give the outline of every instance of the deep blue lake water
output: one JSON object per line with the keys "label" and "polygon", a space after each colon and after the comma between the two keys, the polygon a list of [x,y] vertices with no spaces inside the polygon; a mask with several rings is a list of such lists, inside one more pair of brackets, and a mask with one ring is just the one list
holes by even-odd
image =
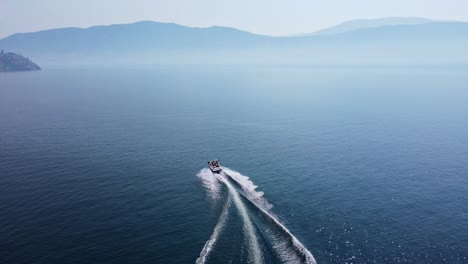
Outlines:
{"label": "deep blue lake water", "polygon": [[468,263],[468,67],[317,67],[159,66],[80,69],[46,69],[38,72],[0,73],[0,263],[24,264],[119,263],[194,263],[217,226],[221,225],[205,260],[209,263],[274,263],[284,261],[294,253],[288,236],[252,202],[243,187],[228,177],[218,178],[205,170],[208,160],[217,158],[237,176],[247,175],[258,188],[254,194],[264,193],[262,201],[273,205],[268,211],[321,263]]}

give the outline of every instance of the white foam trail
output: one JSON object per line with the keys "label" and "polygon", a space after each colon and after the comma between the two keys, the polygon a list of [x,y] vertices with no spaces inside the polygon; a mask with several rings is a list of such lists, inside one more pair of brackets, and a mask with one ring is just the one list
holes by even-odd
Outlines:
{"label": "white foam trail", "polygon": [[266,210],[270,210],[273,206],[263,197],[264,193],[260,191],[256,191],[257,187],[249,178],[250,177],[245,176],[238,172],[225,167],[223,167],[223,169],[227,174],[229,176],[239,184],[247,197],[250,201],[255,203],[257,206],[261,206],[262,208]]}
{"label": "white foam trail", "polygon": [[268,228],[265,231],[270,238],[272,242],[272,247],[277,253],[279,258],[281,259],[282,263],[291,264],[295,264],[302,263],[302,256],[298,254],[297,253],[294,248],[291,248],[290,241],[286,241],[283,237],[279,236],[273,231]]}
{"label": "white foam trail", "polygon": [[253,263],[258,264],[263,263],[263,256],[256,234],[255,229],[252,223],[248,214],[247,209],[241,199],[238,192],[236,190],[227,179],[225,179],[223,175],[216,174],[217,179],[218,179],[226,185],[240,214],[243,220],[244,224],[244,233],[247,238],[250,251],[249,250],[250,259]]}
{"label": "white foam trail", "polygon": [[[247,198],[263,213],[271,220],[284,232],[288,235],[294,248],[298,251],[304,256],[306,263],[312,264],[316,264],[316,260],[308,249],[276,218],[276,216],[269,210],[273,207],[266,200],[263,196],[263,192],[257,192],[256,190],[257,186],[253,182],[249,180],[249,177],[243,175],[238,172],[232,170],[228,168],[223,168],[227,175],[241,186]],[[281,257],[284,252],[279,252]],[[278,249],[283,246],[278,245]]]}
{"label": "white foam trail", "polygon": [[204,167],[197,175],[201,180],[203,185],[207,190],[209,196],[214,200],[216,200],[220,198],[220,192],[221,186],[219,182],[209,169],[205,168]]}
{"label": "white foam trail", "polygon": [[231,203],[231,199],[232,198],[228,197],[226,203],[223,208],[221,215],[216,226],[215,227],[213,232],[209,239],[205,244],[201,252],[199,257],[196,261],[196,264],[204,264],[206,261],[216,242],[223,229],[228,218],[228,216],[229,208]]}

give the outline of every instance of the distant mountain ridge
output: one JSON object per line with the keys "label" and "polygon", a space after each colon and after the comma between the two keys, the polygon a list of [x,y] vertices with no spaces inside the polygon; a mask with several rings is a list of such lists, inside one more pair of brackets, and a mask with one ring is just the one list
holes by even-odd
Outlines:
{"label": "distant mountain ridge", "polygon": [[371,19],[363,19],[347,21],[315,32],[309,33],[300,34],[297,36],[323,35],[338,34],[345,33],[357,30],[373,28],[385,26],[406,25],[415,25],[435,22],[439,22],[430,19],[415,17],[385,17],[387,18]]}
{"label": "distant mountain ridge", "polygon": [[225,27],[192,28],[170,23],[163,23],[148,21],[134,23],[105,26],[97,26],[84,29],[80,28],[66,28],[27,33],[16,34],[0,40],[0,48],[11,50],[32,56],[42,63],[51,64],[74,64],[78,63],[119,64],[132,63],[182,64],[193,63],[197,64],[244,63],[267,64],[271,63],[288,64],[423,64],[428,63],[437,64],[468,63],[468,23],[460,22],[435,22],[421,23],[426,20],[417,20],[414,25],[402,24],[363,28],[335,34],[324,34],[305,36],[283,37],[271,37]]}
{"label": "distant mountain ridge", "polygon": [[42,56],[65,53],[69,55],[87,54],[100,55],[112,54],[139,53],[154,51],[163,51],[184,49],[188,51],[195,51],[201,48],[229,47],[232,43],[248,45],[262,37],[251,33],[231,28],[218,27],[200,28],[192,28],[170,23],[163,23],[147,21],[128,24],[119,24],[107,26],[96,26],[88,28],[63,28],[27,33],[15,34],[0,40],[0,47]]}

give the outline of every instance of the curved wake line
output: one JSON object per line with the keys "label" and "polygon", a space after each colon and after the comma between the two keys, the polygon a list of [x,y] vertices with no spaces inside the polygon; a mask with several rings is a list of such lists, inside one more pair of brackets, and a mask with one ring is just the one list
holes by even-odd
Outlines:
{"label": "curved wake line", "polygon": [[225,204],[222,211],[221,215],[216,226],[215,227],[213,232],[209,239],[205,244],[201,252],[199,257],[196,261],[196,264],[201,264],[205,263],[217,240],[223,229],[228,218],[228,213],[231,202],[231,198],[229,196],[228,199]]}
{"label": "curved wake line", "polygon": [[217,173],[216,177],[222,182],[226,185],[243,220],[244,222],[244,231],[248,239],[249,247],[253,251],[249,251],[251,259],[255,263],[262,263],[263,255],[262,257],[262,252],[258,243],[258,240],[256,236],[254,227],[250,219],[245,206],[240,198],[239,194],[227,179]]}
{"label": "curved wake line", "polygon": [[[227,168],[223,168],[223,170],[229,172],[229,174],[225,172],[224,174],[234,180],[249,196],[256,193],[258,194],[254,196],[254,200],[246,196],[244,197],[247,199],[257,208],[265,215],[271,220],[283,231],[287,234],[296,250],[302,254],[305,258],[306,263],[312,264],[316,264],[316,261],[311,252],[290,232],[273,214],[267,211],[272,207],[265,201],[261,201],[264,200],[263,193],[254,191],[256,187],[249,178]],[[261,206],[265,204],[267,205],[267,209],[265,209]],[[235,189],[233,190],[237,193]],[[231,172],[233,176],[231,176]]]}

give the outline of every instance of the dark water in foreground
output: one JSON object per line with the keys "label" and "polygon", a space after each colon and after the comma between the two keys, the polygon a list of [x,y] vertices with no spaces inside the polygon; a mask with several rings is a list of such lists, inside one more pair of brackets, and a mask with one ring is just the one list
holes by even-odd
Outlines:
{"label": "dark water in foreground", "polygon": [[[194,263],[219,222],[224,205],[231,199],[226,223],[207,258],[207,262],[235,263],[252,261],[253,250],[246,227],[246,219],[251,222],[264,262],[279,262],[281,252],[290,250],[288,242],[281,248],[274,248],[285,237],[259,210],[240,195],[239,201],[227,185],[219,181],[215,193],[198,175],[208,159],[219,158],[223,165],[250,177],[285,227],[312,253],[318,263],[468,263],[468,68],[300,68],[272,67],[244,68],[238,67],[168,66],[155,68],[83,69],[0,74],[0,263]],[[232,184],[237,193],[242,194],[241,188]]]}

